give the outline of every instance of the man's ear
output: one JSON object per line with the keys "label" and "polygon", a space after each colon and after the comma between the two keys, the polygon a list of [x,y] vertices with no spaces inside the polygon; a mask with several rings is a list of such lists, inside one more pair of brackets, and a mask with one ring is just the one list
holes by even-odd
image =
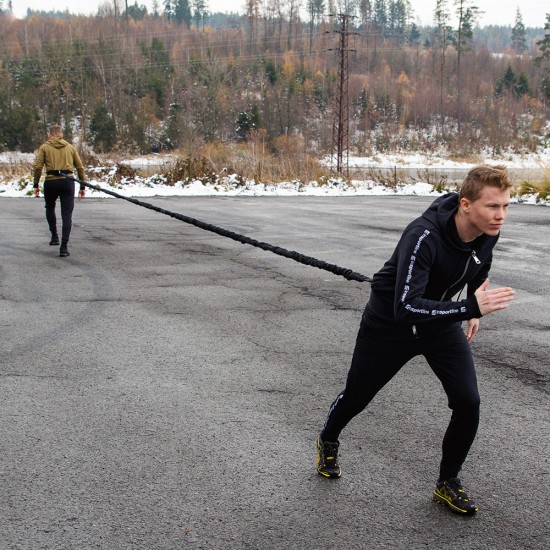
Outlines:
{"label": "man's ear", "polygon": [[461,208],[462,208],[465,213],[469,213],[471,203],[468,199],[463,197],[464,198],[461,198],[459,203]]}

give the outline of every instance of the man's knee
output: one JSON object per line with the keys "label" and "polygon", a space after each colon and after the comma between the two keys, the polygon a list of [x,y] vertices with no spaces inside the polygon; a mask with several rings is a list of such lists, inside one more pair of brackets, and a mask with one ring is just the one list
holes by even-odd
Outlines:
{"label": "man's knee", "polygon": [[453,402],[449,402],[449,406],[453,411],[453,412],[458,414],[465,415],[479,416],[480,404],[480,397],[477,392],[466,395],[454,400]]}

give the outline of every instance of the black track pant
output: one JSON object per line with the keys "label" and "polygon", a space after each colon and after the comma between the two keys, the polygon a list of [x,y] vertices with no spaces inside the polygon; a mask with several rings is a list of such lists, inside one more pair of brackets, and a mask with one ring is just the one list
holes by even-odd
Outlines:
{"label": "black track pant", "polygon": [[74,201],[75,185],[74,181],[65,178],[45,181],[44,186],[44,193],[46,213],[46,218],[52,235],[57,235],[57,226],[55,209],[57,198],[61,199],[60,200],[62,223],[62,230],[61,241],[63,245],[68,243],[72,226],[72,215],[74,208]]}
{"label": "black track pant", "polygon": [[448,398],[448,404],[452,411],[451,419],[443,440],[440,479],[448,479],[457,476],[467,455],[476,434],[479,421],[479,411],[480,401],[474,364],[470,348],[460,323],[453,323],[433,337],[402,340],[382,340],[369,334],[369,330],[362,323],[357,339],[351,366],[344,391],[338,396],[331,406],[321,436],[324,441],[337,441],[341,432],[351,419],[363,410],[380,390],[409,360],[418,355],[423,355],[442,384]]}

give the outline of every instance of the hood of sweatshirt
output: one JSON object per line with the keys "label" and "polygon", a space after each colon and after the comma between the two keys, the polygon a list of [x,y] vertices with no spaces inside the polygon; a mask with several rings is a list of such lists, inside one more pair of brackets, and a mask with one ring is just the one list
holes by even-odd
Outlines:
{"label": "hood of sweatshirt", "polygon": [[489,249],[492,249],[498,240],[498,235],[494,237],[482,234],[468,244],[461,240],[458,234],[454,217],[457,211],[459,203],[459,197],[457,193],[447,193],[434,201],[426,210],[422,215],[420,219],[429,222],[428,226],[431,225],[439,230],[441,236],[449,245],[458,250],[463,251],[468,251],[475,250],[479,252]]}
{"label": "hood of sweatshirt", "polygon": [[60,149],[65,147],[70,144],[65,140],[64,139],[59,137],[55,137],[50,139],[46,142],[47,144],[56,148]]}
{"label": "hood of sweatshirt", "polygon": [[458,193],[447,193],[437,199],[426,209],[421,218],[427,221],[432,225],[440,230],[441,236],[453,247],[460,250],[472,249],[459,238],[454,217],[458,209]]}

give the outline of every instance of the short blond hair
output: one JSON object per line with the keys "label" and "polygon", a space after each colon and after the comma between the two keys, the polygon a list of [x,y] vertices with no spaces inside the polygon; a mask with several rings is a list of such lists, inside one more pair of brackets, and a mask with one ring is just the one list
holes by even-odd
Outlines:
{"label": "short blond hair", "polygon": [[58,137],[62,137],[63,136],[63,132],[62,127],[58,124],[54,124],[50,125],[48,130],[50,135]]}
{"label": "short blond hair", "polygon": [[472,202],[478,199],[481,192],[484,187],[489,186],[498,188],[503,191],[511,188],[513,185],[508,172],[505,166],[501,165],[489,166],[491,165],[479,165],[469,171],[465,179],[460,188],[459,199],[465,198]]}

